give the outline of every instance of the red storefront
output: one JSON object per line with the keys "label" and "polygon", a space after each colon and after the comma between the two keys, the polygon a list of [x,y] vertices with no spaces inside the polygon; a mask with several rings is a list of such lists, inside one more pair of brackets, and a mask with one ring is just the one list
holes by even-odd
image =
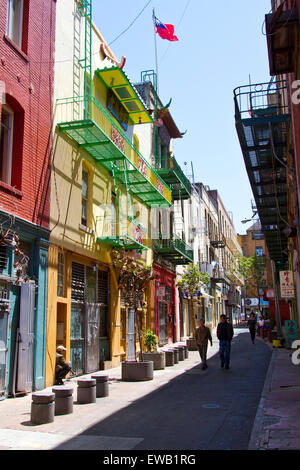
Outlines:
{"label": "red storefront", "polygon": [[177,327],[176,308],[176,297],[175,282],[176,274],[158,265],[154,264],[153,267],[155,279],[154,282],[154,323],[153,328],[155,333],[158,337],[160,346],[177,341],[177,336],[176,331]]}

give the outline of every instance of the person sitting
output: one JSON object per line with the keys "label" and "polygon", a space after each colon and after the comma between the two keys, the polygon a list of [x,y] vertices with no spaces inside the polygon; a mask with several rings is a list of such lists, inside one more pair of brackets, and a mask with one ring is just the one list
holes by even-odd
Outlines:
{"label": "person sitting", "polygon": [[67,351],[67,350],[64,346],[60,345],[59,345],[56,350],[56,359],[55,380],[55,385],[63,385],[64,383],[62,379],[65,378],[68,373],[71,372],[74,374],[74,372],[71,367],[71,363],[70,362],[66,362],[63,353],[63,351]]}

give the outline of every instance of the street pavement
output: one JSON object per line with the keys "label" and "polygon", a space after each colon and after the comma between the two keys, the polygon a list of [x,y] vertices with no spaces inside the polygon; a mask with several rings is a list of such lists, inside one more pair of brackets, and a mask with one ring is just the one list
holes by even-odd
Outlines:
{"label": "street pavement", "polygon": [[21,450],[50,450],[162,450],[216,450],[220,449],[245,450],[254,439],[251,433],[255,427],[260,434],[264,429],[256,423],[263,423],[258,411],[272,353],[272,349],[259,338],[254,346],[250,340],[249,331],[245,328],[235,328],[235,335],[232,345],[230,370],[221,369],[218,353],[218,341],[213,334],[213,347],[209,347],[208,370],[202,371],[198,352],[189,352],[189,358],[172,367],[168,367],[161,371],[154,371],[154,380],[147,382],[131,383],[121,381],[120,367],[106,371],[102,371],[104,375],[109,375],[109,397],[98,398],[96,404],[80,405],[76,403],[76,379],[68,381],[74,388],[74,411],[72,415],[56,416],[54,422],[42,425],[33,425],[30,421],[31,395],[0,401],[0,449]]}

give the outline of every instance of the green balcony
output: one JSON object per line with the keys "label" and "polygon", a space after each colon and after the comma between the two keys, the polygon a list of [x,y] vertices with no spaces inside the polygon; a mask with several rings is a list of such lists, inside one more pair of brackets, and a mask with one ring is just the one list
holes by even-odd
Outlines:
{"label": "green balcony", "polygon": [[158,174],[144,158],[109,114],[94,97],[89,97],[86,101],[85,97],[57,100],[56,109],[56,116],[59,130],[78,144],[78,147],[83,149],[91,155],[95,161],[112,173],[113,169],[118,180],[127,186],[129,191],[149,207],[169,207],[172,203],[172,195],[171,190]]}
{"label": "green balcony", "polygon": [[173,201],[183,199],[189,199],[191,195],[192,190],[192,186],[189,180],[185,175],[174,157],[169,157],[170,156],[161,159],[161,161],[156,163],[155,167],[157,172],[168,186],[171,188]]}
{"label": "green balcony", "polygon": [[171,239],[162,239],[154,240],[153,243],[154,250],[159,254],[176,265],[186,265],[194,261],[193,249],[188,245],[179,237],[176,234],[175,237]]}

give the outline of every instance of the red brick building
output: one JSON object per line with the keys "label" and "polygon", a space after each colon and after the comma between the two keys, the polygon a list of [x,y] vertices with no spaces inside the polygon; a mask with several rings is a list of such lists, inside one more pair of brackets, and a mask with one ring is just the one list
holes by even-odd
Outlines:
{"label": "red brick building", "polygon": [[[46,324],[47,278],[49,234],[49,215],[51,136],[52,129],[55,32],[55,22],[56,0],[0,0],[0,121],[1,125],[0,142],[0,243],[5,233],[5,242],[0,244],[0,298],[6,300],[0,305],[9,315],[0,316],[0,328],[4,333],[0,343],[0,396],[14,395],[19,392],[42,388],[44,384],[44,367]],[[22,361],[17,340],[17,329],[24,340],[25,350]],[[25,262],[19,259],[20,253],[24,256]],[[14,380],[15,363],[18,371]]]}

